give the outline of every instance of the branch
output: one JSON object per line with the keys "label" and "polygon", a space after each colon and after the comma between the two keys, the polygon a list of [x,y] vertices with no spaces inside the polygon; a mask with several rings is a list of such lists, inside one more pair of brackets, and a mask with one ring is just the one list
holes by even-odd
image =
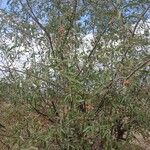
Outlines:
{"label": "branch", "polygon": [[47,118],[51,123],[55,123],[53,119],[52,121],[51,117],[50,119],[48,115],[42,112],[36,108],[32,105],[31,104],[32,108],[36,111],[36,113],[42,116]]}
{"label": "branch", "polygon": [[[51,84],[51,85],[55,87],[59,87],[60,90],[64,90],[64,89],[61,85],[57,85],[53,82],[45,79],[41,77],[39,77],[33,74],[31,74],[27,72],[19,70],[14,68],[10,68],[5,66],[1,66],[0,64],[0,67],[7,69],[16,71],[17,72],[31,76],[39,80],[44,81]],[[9,70],[4,70],[0,68],[0,71],[6,71],[6,72]]]}
{"label": "branch", "polygon": [[[67,42],[67,38],[71,29],[73,28],[73,24],[76,16],[77,5],[77,3],[78,5],[77,0],[75,0],[74,3],[71,17],[69,17],[71,18],[67,20],[69,20],[69,25],[67,30],[64,36],[63,43],[61,46],[62,50]],[[61,57],[63,61],[64,57],[63,59],[63,53]]]}
{"label": "branch", "polygon": [[6,127],[0,123],[0,128],[4,128],[5,130]]}
{"label": "branch", "polygon": [[146,14],[150,7],[150,4],[145,11],[140,15],[139,19],[135,25],[132,33],[132,37],[134,37],[135,33],[136,30],[139,24],[142,19],[142,16],[143,18],[145,14]]}
{"label": "branch", "polygon": [[149,59],[143,63],[132,72],[126,77],[126,80],[128,80],[139,70],[144,67],[149,63],[150,63],[150,59]]}
{"label": "branch", "polygon": [[[44,32],[46,35],[49,41],[53,56],[55,56],[52,42],[52,39],[50,35],[44,26],[40,23],[38,19],[34,13],[30,5],[28,0],[26,0],[28,8],[29,8],[30,12],[27,10],[27,12],[31,17],[38,25]],[[26,9],[23,4],[21,0],[18,1],[21,3],[22,7]]]}
{"label": "branch", "polygon": [[[135,32],[136,30],[142,18],[142,16],[143,18],[145,14],[146,14],[150,7],[150,4],[144,12],[143,12],[139,18],[139,19],[135,25],[133,31],[130,31],[132,35],[133,38],[135,34]],[[121,62],[123,62],[126,57],[127,54],[130,48],[131,47],[128,47],[123,56]]]}
{"label": "branch", "polygon": [[107,27],[106,25],[106,27],[99,37],[98,38],[95,43],[95,44],[89,54],[88,57],[83,66],[81,70],[80,68],[79,74],[78,72],[77,77],[81,74],[85,67],[87,63],[88,62],[95,51],[99,42],[102,37],[106,32],[110,25],[109,23]]}

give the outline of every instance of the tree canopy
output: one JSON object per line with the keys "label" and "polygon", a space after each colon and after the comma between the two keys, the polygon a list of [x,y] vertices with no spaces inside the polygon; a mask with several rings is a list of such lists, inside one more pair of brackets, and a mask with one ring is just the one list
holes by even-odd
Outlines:
{"label": "tree canopy", "polygon": [[16,112],[16,120],[17,124],[13,124],[12,127],[6,124],[6,132],[10,131],[3,136],[10,137],[0,141],[4,147],[19,149],[44,149],[48,150],[53,149],[84,149],[91,150],[106,149],[114,149],[119,150],[124,148],[128,145],[132,145],[135,134],[141,134],[145,137],[149,137],[150,123],[150,84],[150,78],[149,74],[150,64],[150,42],[149,38],[150,18],[150,5],[148,0],[106,0],[104,1],[96,0],[8,0],[6,5],[0,8],[0,72],[1,76],[0,83],[0,102],[11,104],[7,110],[9,115],[4,115],[4,119],[7,124],[8,117],[13,118],[13,113]]}

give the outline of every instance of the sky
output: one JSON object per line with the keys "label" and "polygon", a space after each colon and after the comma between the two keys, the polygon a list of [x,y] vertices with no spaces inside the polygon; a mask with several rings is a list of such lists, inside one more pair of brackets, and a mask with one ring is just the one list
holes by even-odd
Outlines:
{"label": "sky", "polygon": [[8,0],[0,0],[0,9],[2,9],[6,8],[7,4],[6,6]]}
{"label": "sky", "polygon": [[[90,43],[90,42],[93,38],[93,36],[91,33],[87,35],[83,38],[84,43],[85,44],[81,45],[80,49],[84,50],[85,51],[89,50],[87,49],[92,49],[92,47]],[[27,61],[27,57],[30,57],[28,56],[30,55],[26,54],[20,58],[20,60],[14,62],[14,66],[18,68],[22,68],[24,62]],[[7,4],[7,0],[1,0],[0,7],[0,9],[5,9],[7,7],[6,2]],[[37,47],[35,46],[32,48],[36,51],[38,51]],[[0,59],[0,65],[2,60],[3,61],[4,60]],[[138,32],[143,32],[143,30],[141,30]],[[24,49],[22,46],[21,49]],[[150,24],[149,25],[150,27]]]}

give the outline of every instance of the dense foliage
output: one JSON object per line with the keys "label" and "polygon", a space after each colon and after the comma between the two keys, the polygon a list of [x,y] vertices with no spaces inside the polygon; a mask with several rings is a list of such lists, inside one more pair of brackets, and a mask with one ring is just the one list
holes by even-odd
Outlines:
{"label": "dense foliage", "polygon": [[60,149],[68,150],[73,149],[90,150],[113,149],[117,150],[128,149],[139,149],[136,147],[130,148],[134,144],[133,140],[136,134],[142,134],[144,138],[149,136],[150,126],[150,85],[149,67],[150,61],[149,21],[150,5],[148,0],[65,0],[9,0],[6,5],[1,8],[0,13],[0,30],[1,34],[0,41],[0,55],[1,53],[0,64],[1,77],[0,84],[0,104],[6,105],[0,110],[2,115],[0,119],[4,122],[0,122],[7,128],[1,127],[5,131],[0,132],[0,141],[5,149],[38,149],[43,150]]}

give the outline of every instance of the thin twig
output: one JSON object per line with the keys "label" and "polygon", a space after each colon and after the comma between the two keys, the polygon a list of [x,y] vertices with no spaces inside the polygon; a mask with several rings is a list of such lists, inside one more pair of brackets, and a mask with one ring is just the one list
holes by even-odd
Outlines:
{"label": "thin twig", "polygon": [[128,80],[140,69],[144,67],[149,63],[150,63],[150,59],[149,59],[143,63],[138,67],[135,69],[134,70],[134,71],[129,74],[126,78],[126,80]]}
{"label": "thin twig", "polygon": [[143,18],[145,14],[146,14],[150,7],[150,4],[145,11],[140,15],[139,19],[136,23],[132,32],[132,37],[134,37],[135,33],[136,30],[139,24],[142,19],[142,16]]}
{"label": "thin twig", "polygon": [[55,123],[51,118],[48,118],[50,117],[46,114],[42,112],[35,107],[31,104],[30,104],[35,111],[40,115],[47,118],[50,122]]}
{"label": "thin twig", "polygon": [[81,74],[85,67],[87,63],[88,62],[95,51],[99,42],[101,38],[104,34],[106,32],[107,28],[105,28],[105,30],[103,32],[96,41],[94,46],[90,52],[87,59],[84,64],[83,67],[82,67],[77,75],[77,77]]}
{"label": "thin twig", "polygon": [[[143,18],[145,14],[146,14],[150,7],[150,4],[144,12],[143,12],[139,18],[139,19],[135,25],[133,31],[129,30],[131,32],[131,36],[134,37],[135,33],[136,30],[139,24],[142,19],[142,16]],[[126,57],[127,54],[130,48],[130,45],[125,52],[123,56],[121,61],[123,62]]]}
{"label": "thin twig", "polygon": [[[75,0],[74,3],[72,14],[69,20],[70,23],[68,28],[64,36],[63,43],[61,46],[61,49],[63,49],[63,48],[67,42],[67,38],[71,29],[72,29],[73,25],[76,15],[77,3],[78,5],[77,0]],[[63,59],[63,53],[61,57],[63,61],[64,57]]]}
{"label": "thin twig", "polygon": [[[13,70],[20,73],[28,75],[42,81],[44,81],[51,84],[52,86],[59,87],[59,89],[64,90],[64,88],[62,86],[58,85],[57,85],[53,82],[45,79],[41,77],[39,77],[37,76],[24,71],[19,70],[15,68],[5,67],[7,66],[1,66],[0,64],[0,67],[7,69]],[[9,70],[4,70],[0,68],[1,71],[7,71]]]}
{"label": "thin twig", "polygon": [[[9,149],[8,150],[10,149],[10,146],[9,145],[5,143],[0,139],[0,142],[5,146]],[[2,148],[2,147],[1,146],[1,148]]]}
{"label": "thin twig", "polygon": [[[49,41],[53,56],[55,56],[54,51],[52,40],[51,36],[50,35],[44,26],[40,23],[38,19],[34,13],[30,5],[28,0],[26,0],[28,8],[29,8],[30,12],[27,10],[27,12],[31,17],[38,25],[44,32],[46,35]],[[22,7],[26,9],[23,4],[21,0],[18,1],[21,3]]]}

